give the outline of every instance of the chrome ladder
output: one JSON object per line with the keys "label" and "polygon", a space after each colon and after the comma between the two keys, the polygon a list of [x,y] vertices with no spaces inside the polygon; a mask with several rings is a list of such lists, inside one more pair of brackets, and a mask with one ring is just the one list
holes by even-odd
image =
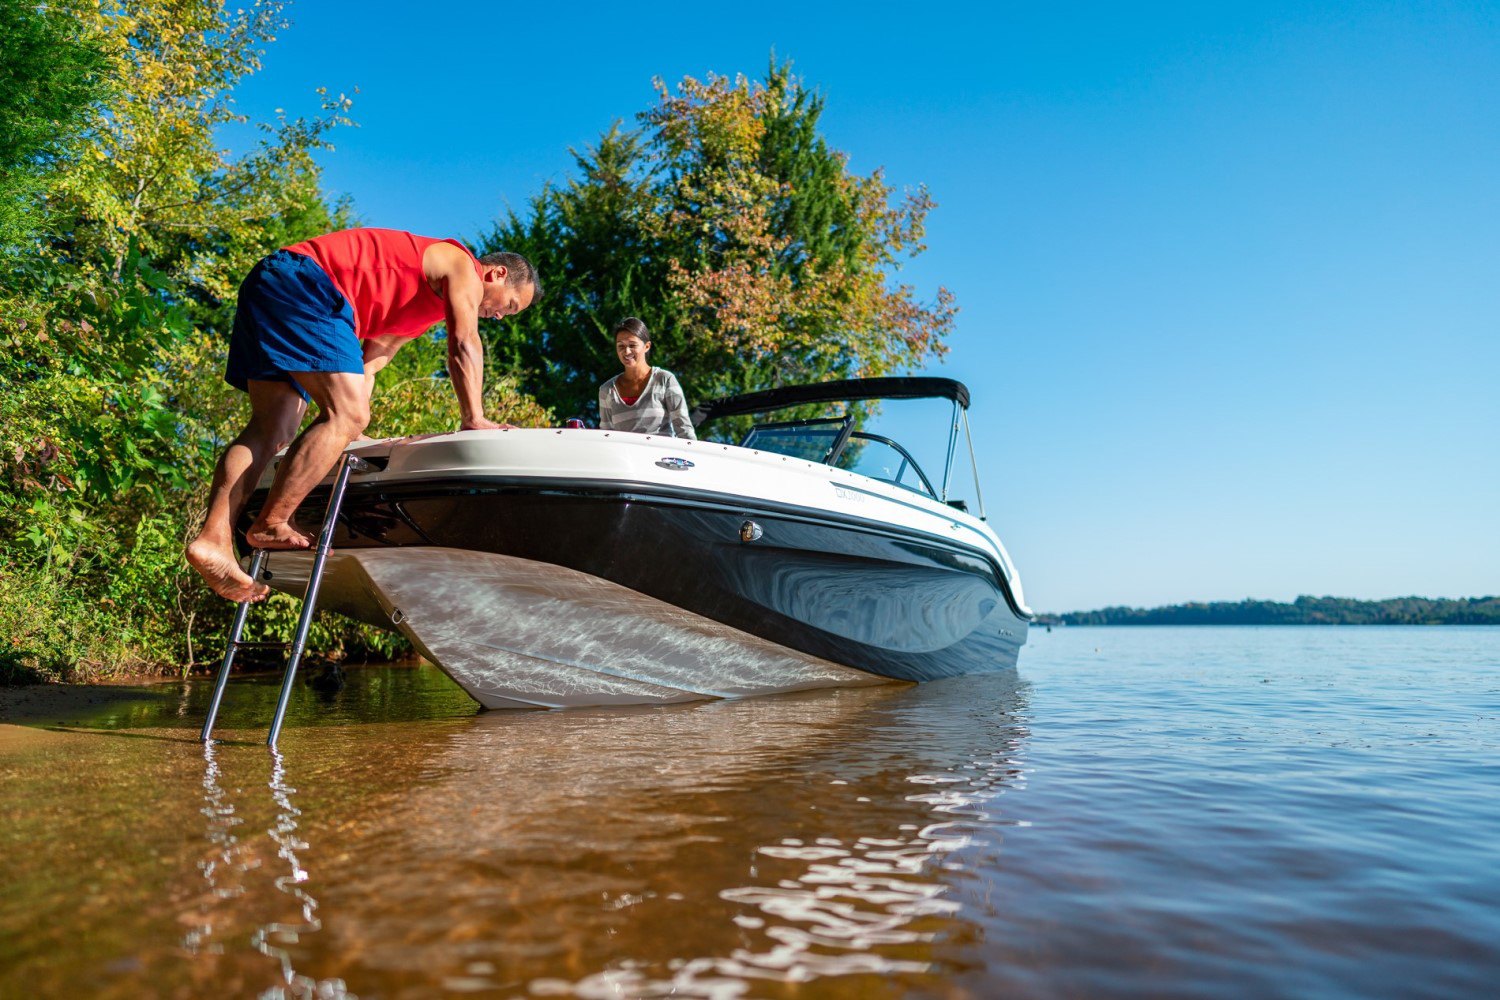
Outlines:
{"label": "chrome ladder", "polygon": [[[326,513],[316,546],[299,617],[291,642],[248,642],[240,640],[252,601],[239,602],[232,624],[225,654],[220,667],[210,706],[200,736],[200,743],[209,741],[236,654],[241,649],[289,649],[278,701],[266,744],[275,748],[289,702],[292,686],[316,609],[317,595],[335,531],[344,495],[351,472],[373,471],[375,466],[352,454],[346,454],[342,459],[330,494]],[[257,549],[253,551],[248,573],[252,580],[258,581],[270,550]]]}

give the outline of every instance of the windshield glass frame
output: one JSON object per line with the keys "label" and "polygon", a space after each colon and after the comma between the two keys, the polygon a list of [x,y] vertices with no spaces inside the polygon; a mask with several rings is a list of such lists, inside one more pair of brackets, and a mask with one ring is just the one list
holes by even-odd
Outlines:
{"label": "windshield glass frame", "polygon": [[[905,447],[886,435],[854,429],[855,413],[851,412],[840,416],[755,423],[740,441],[740,447],[796,458],[840,469],[839,462],[855,439],[878,443],[895,451],[903,463],[896,479],[868,476],[876,481],[893,485],[937,501],[940,496],[925,471]],[[908,466],[915,475],[921,486],[915,486],[899,481]],[[796,431],[814,431],[800,438],[812,448],[798,449],[794,446],[799,437]],[[862,475],[869,475],[853,469],[844,469]],[[821,457],[809,453],[821,450]]]}
{"label": "windshield glass frame", "polygon": [[[739,446],[830,465],[842,451],[852,427],[853,413],[847,413],[841,416],[755,423],[741,441]],[[820,426],[828,426],[834,428],[833,436],[820,457],[812,457],[807,454],[770,446],[757,438],[772,438],[779,432],[804,430]],[[824,435],[810,435],[804,439],[813,442]]]}
{"label": "windshield glass frame", "polygon": [[[900,455],[904,464],[893,480],[858,472],[856,469],[845,469],[875,480],[893,485],[933,500],[938,500],[938,494],[924,470],[906,448],[887,436],[872,432],[854,431],[850,436],[850,441],[857,439],[873,441],[888,446]],[[901,482],[901,475],[908,466],[921,483],[921,488]],[[847,445],[839,451],[828,464],[838,467],[837,462],[848,450]]]}

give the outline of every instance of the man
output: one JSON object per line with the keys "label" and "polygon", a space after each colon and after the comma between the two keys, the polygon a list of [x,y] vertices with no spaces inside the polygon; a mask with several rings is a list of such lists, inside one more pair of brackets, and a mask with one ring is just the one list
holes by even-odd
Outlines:
{"label": "man", "polygon": [[[187,560],[217,594],[234,601],[264,599],[269,589],[243,572],[234,556],[232,525],[273,454],[293,441],[277,471],[264,507],[246,534],[251,547],[300,550],[314,544],[291,520],[297,507],[368,423],[374,376],[400,348],[441,320],[448,331],[448,372],[461,409],[461,430],[498,428],[482,413],[483,351],[477,319],[515,315],[541,297],[540,283],[530,263],[518,254],[496,253],[477,259],[456,240],[439,240],[393,230],[351,228],[284,248],[259,261],[240,288],[225,379],[250,395],[251,415],[245,428],[230,445],[216,467],[204,527],[186,549]],[[309,398],[319,407],[316,419],[295,439]]]}

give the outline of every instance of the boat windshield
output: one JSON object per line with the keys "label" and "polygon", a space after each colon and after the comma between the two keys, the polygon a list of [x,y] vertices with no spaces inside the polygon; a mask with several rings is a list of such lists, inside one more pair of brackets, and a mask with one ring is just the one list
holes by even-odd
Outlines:
{"label": "boat windshield", "polygon": [[923,472],[905,448],[889,438],[872,433],[854,432],[835,464],[841,468],[904,488],[936,500],[937,494]]}
{"label": "boat windshield", "polygon": [[[952,379],[924,376],[897,376],[846,379],[758,390],[699,403],[692,409],[692,420],[701,437],[845,469],[910,490],[967,513],[973,503],[978,519],[986,518],[978,473],[974,465],[968,410],[970,399],[967,387]],[[965,456],[973,475],[973,491],[969,498],[954,495],[963,488],[952,481],[957,462]],[[947,423],[947,435],[908,437],[909,429]],[[942,477],[929,478],[917,459]],[[966,445],[966,456],[959,455],[960,436]],[[885,433],[892,433],[908,444],[899,444]]]}
{"label": "boat windshield", "polygon": [[794,457],[817,463],[827,463],[832,458],[849,421],[847,417],[755,424],[741,442],[743,447]]}
{"label": "boat windshield", "polygon": [[890,438],[878,434],[850,430],[850,416],[756,424],[740,443],[744,447],[831,465],[895,485],[932,498],[938,497],[930,482],[907,450]]}

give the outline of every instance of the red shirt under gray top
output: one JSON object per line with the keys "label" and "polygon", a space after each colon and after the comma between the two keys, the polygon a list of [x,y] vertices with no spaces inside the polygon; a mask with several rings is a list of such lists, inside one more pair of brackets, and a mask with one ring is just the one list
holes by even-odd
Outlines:
{"label": "red shirt under gray top", "polygon": [[652,368],[647,384],[633,404],[626,404],[617,388],[618,375],[603,384],[599,391],[600,428],[604,429],[696,439],[696,435],[689,417],[684,394],[674,374],[662,368]]}

